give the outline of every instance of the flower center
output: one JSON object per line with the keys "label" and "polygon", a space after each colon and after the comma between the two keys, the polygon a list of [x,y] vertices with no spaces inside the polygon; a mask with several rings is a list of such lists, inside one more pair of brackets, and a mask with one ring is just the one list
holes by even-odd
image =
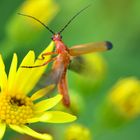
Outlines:
{"label": "flower center", "polygon": [[31,99],[29,97],[25,96],[24,97],[19,95],[15,96],[14,96],[7,94],[1,94],[0,97],[0,120],[6,123],[7,124],[13,124],[18,125],[25,124],[27,123],[27,119],[31,118],[33,115],[33,103]]}

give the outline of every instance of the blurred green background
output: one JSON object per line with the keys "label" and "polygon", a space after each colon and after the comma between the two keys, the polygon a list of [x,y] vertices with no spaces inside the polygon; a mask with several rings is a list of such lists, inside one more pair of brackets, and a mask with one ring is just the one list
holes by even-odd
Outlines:
{"label": "blurred green background", "polygon": [[[132,120],[124,126],[115,128],[104,128],[98,120],[100,114],[100,106],[102,106],[107,95],[107,93],[111,88],[120,78],[124,78],[130,76],[136,76],[139,80],[140,74],[140,11],[140,0],[97,0],[93,1],[89,0],[80,0],[70,1],[62,0],[58,0],[55,2],[59,5],[60,9],[55,18],[49,23],[49,27],[56,31],[60,30],[69,19],[78,11],[82,8],[92,2],[92,6],[84,12],[74,21],[69,26],[66,30],[62,33],[64,42],[68,46],[72,46],[76,44],[80,44],[84,43],[93,42],[103,41],[107,40],[112,42],[114,47],[111,51],[107,52],[101,54],[106,61],[107,69],[107,74],[103,82],[99,86],[92,88],[90,86],[86,86],[89,88],[82,87],[78,87],[75,81],[75,75],[73,72],[69,72],[69,88],[75,91],[84,99],[85,104],[85,108],[83,112],[79,115],[79,122],[90,128],[93,135],[93,139],[98,140],[125,140],[123,139],[132,140],[140,140],[140,134],[139,132],[140,128],[140,120],[139,118]],[[12,1],[6,0],[1,0],[0,3],[0,52],[4,57],[5,62],[7,70],[10,64],[12,57],[12,55],[15,51],[18,55],[20,61],[25,56],[28,51],[32,49],[38,54],[44,49],[51,40],[51,36],[49,32],[44,29],[39,35],[37,39],[31,40],[27,40],[18,46],[14,47],[12,43],[5,41],[6,35],[6,26],[8,26],[10,19],[20,6],[23,1],[21,0],[16,0]],[[10,140],[9,135],[4,139]],[[13,49],[7,48],[11,46]],[[24,33],[23,36],[27,36]]]}

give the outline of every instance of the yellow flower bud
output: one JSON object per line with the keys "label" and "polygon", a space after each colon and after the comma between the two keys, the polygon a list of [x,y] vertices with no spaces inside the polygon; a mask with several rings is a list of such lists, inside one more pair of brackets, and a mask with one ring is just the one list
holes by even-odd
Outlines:
{"label": "yellow flower bud", "polygon": [[106,75],[107,69],[106,62],[104,58],[99,54],[97,53],[93,53],[95,54],[89,54],[81,56],[77,59],[77,58],[72,61],[70,65],[70,69],[71,69],[77,72],[78,73],[72,73],[70,77],[71,78],[72,76],[72,80],[76,81],[76,85],[78,89],[83,91],[81,92],[86,92],[87,95],[87,92],[92,90],[101,84]]}
{"label": "yellow flower bud", "polygon": [[8,23],[7,27],[6,28],[7,34],[10,39],[16,42],[25,43],[23,42],[31,41],[40,35],[41,34],[39,34],[42,29],[46,29],[43,26],[36,21],[30,18],[19,15],[16,13],[20,13],[32,16],[36,18],[45,24],[48,25],[48,24],[54,17],[58,11],[58,5],[52,0],[26,0],[26,1],[22,3],[22,4],[18,9],[11,19]]}
{"label": "yellow flower bud", "polygon": [[65,140],[91,140],[91,133],[89,129],[84,126],[83,126],[79,124],[74,124],[72,125],[71,125],[66,129],[65,134]]}
{"label": "yellow flower bud", "polygon": [[133,77],[129,77],[131,78],[126,78],[119,81],[117,83],[110,92],[109,98],[109,102],[118,113],[119,114],[124,117],[130,119],[130,118],[134,118],[140,115],[140,81],[137,79]]}
{"label": "yellow flower bud", "polygon": [[[96,81],[103,79],[106,73],[106,63],[104,59],[100,54],[96,53],[94,54],[89,54],[82,57],[84,57],[87,71],[83,71],[88,77],[89,78]],[[92,75],[94,78],[91,78]]]}
{"label": "yellow flower bud", "polygon": [[[33,16],[40,20],[44,23],[49,23],[52,19],[56,13],[58,9],[58,7],[56,3],[52,0],[26,0],[21,7],[19,12]],[[40,25],[34,21],[33,22],[30,18],[30,20],[25,20],[28,22],[30,22],[28,23],[32,25],[30,26],[34,25],[35,25],[35,26],[40,28]]]}

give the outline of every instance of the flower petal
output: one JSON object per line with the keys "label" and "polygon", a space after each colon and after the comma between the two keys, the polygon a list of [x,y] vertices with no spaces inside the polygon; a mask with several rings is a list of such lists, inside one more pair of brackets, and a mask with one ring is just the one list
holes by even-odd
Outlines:
{"label": "flower petal", "polygon": [[[16,75],[15,84],[13,88],[14,90],[15,88],[17,92],[26,94],[26,90],[25,92],[27,82],[27,80],[29,84],[29,79],[31,79],[30,75],[31,73],[31,69],[27,68],[19,68]],[[33,65],[34,63],[35,55],[33,51],[29,51],[29,52],[24,58],[21,64],[20,65],[20,66],[24,66]]]}
{"label": "flower petal", "polygon": [[[8,90],[11,91],[13,87],[13,83],[16,83],[14,82],[15,80],[16,73],[17,67],[17,56],[15,53],[13,56],[13,60],[12,60],[9,72],[8,79]],[[9,91],[9,93],[10,93],[10,92]]]}
{"label": "flower petal", "polygon": [[[31,75],[29,76],[33,79],[26,85],[26,91],[27,93],[31,91],[29,90],[33,90],[32,89],[36,84],[42,75],[45,71],[47,67],[47,65],[44,66],[30,69],[31,71]],[[41,55],[44,53],[48,52],[52,52],[52,51],[54,47],[54,43],[52,41],[47,48],[39,55],[39,58],[41,58]],[[49,60],[51,56],[49,55],[44,57],[46,58],[43,60],[36,60],[34,64],[35,65],[40,65]]]}
{"label": "flower petal", "polygon": [[43,134],[39,133],[24,125],[20,126],[14,125],[9,125],[11,129],[12,129],[20,133],[29,135],[35,138],[43,140],[52,140],[52,136],[48,134]]}
{"label": "flower petal", "polygon": [[54,87],[54,85],[51,85],[46,87],[42,89],[41,89],[33,94],[31,97],[31,100],[35,101],[33,100],[38,100],[38,99],[43,97],[44,96],[48,93],[50,92],[48,91],[51,91]]}
{"label": "flower petal", "polygon": [[6,124],[4,123],[0,123],[0,140],[2,140],[3,137],[5,133],[6,129]]}
{"label": "flower petal", "polygon": [[47,111],[49,112],[45,112],[39,119],[40,122],[44,122],[57,123],[62,123],[71,122],[77,119],[77,117],[73,115],[63,112],[59,111]]}
{"label": "flower petal", "polygon": [[62,100],[62,95],[59,94],[55,96],[55,97],[41,101],[37,103],[34,105],[34,109],[36,113],[40,113],[45,111],[53,107],[59,102],[60,102],[61,98]]}
{"label": "flower petal", "polygon": [[28,120],[28,123],[45,122],[54,123],[64,123],[71,122],[77,119],[77,117],[73,115],[63,112],[59,111],[48,111],[42,114],[38,115],[35,116],[35,117]]}
{"label": "flower petal", "polygon": [[35,118],[31,118],[27,120],[27,123],[30,123],[28,124],[33,123],[39,122],[39,119],[40,115],[36,116],[33,117]]}
{"label": "flower petal", "polygon": [[0,57],[0,85],[1,91],[6,90],[7,86],[7,75],[5,71],[5,67],[1,54]]}

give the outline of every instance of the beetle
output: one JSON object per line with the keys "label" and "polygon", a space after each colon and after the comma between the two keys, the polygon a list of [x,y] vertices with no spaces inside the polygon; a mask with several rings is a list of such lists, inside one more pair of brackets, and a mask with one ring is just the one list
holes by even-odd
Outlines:
{"label": "beetle", "polygon": [[[91,43],[79,45],[74,46],[70,48],[67,47],[63,41],[62,38],[61,34],[72,21],[82,12],[87,9],[90,5],[88,5],[73,16],[63,28],[57,33],[56,33],[52,30],[46,25],[38,19],[32,16],[20,13],[17,14],[31,18],[35,20],[44,26],[49,32],[53,34],[52,39],[52,40],[55,44],[55,50],[52,52],[47,52],[42,54],[40,60],[46,59],[45,58],[45,56],[50,55],[56,54],[56,56],[51,58],[51,59],[40,65],[32,66],[20,66],[23,68],[35,68],[47,65],[48,63],[53,62],[53,64],[51,70],[51,76],[56,80],[54,80],[57,85],[58,89],[58,91],[62,94],[63,98],[63,102],[66,107],[69,107],[70,105],[70,100],[68,92],[67,80],[66,76],[68,67],[73,57],[74,57],[90,53],[95,52],[99,52],[108,50],[112,49],[112,43],[108,41],[99,42],[95,43]],[[51,78],[50,75],[49,78]]]}

